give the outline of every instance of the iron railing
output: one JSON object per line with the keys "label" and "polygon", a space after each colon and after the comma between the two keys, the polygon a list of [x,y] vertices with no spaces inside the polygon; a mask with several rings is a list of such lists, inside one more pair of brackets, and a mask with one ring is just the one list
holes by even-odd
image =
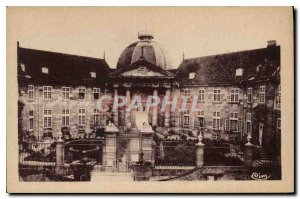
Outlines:
{"label": "iron railing", "polygon": [[23,141],[19,143],[19,164],[23,165],[44,166],[55,165],[56,158],[55,147],[56,146],[55,142],[51,141],[42,142],[32,141]]}
{"label": "iron railing", "polygon": [[207,146],[209,147],[204,147],[204,153],[203,162],[204,166],[243,166],[244,157],[243,152],[240,148],[235,146],[221,147]]}

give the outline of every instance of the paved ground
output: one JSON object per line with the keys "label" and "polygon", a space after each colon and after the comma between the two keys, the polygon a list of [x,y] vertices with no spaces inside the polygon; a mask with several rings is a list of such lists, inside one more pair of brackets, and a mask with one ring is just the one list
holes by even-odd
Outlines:
{"label": "paved ground", "polygon": [[105,182],[114,181],[133,181],[133,178],[131,173],[111,173],[107,172],[93,171],[91,174],[91,181],[101,181]]}

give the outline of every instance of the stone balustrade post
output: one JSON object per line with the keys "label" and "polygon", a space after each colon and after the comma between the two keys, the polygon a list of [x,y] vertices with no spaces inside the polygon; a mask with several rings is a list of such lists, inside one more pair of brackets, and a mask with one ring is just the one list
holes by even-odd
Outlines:
{"label": "stone balustrade post", "polygon": [[56,143],[56,172],[57,174],[61,174],[63,172],[62,167],[64,164],[64,140],[62,138],[62,133],[59,133],[57,142]]}
{"label": "stone balustrade post", "polygon": [[201,168],[204,164],[204,149],[205,145],[202,143],[202,139],[203,139],[201,132],[199,136],[198,139],[199,137],[199,141],[196,145],[196,166],[197,168]]}
{"label": "stone balustrade post", "polygon": [[251,139],[252,139],[250,132],[247,137],[247,142],[244,146],[244,166],[249,167],[251,167],[252,166],[253,156],[254,145],[251,143]]}

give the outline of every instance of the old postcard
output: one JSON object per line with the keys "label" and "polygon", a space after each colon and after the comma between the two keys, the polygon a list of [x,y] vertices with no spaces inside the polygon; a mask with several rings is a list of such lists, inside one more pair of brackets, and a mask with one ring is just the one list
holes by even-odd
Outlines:
{"label": "old postcard", "polygon": [[7,16],[7,191],[13,193],[156,193],[231,193],[235,192],[258,193],[289,193],[294,192],[294,82],[293,7],[7,7]]}

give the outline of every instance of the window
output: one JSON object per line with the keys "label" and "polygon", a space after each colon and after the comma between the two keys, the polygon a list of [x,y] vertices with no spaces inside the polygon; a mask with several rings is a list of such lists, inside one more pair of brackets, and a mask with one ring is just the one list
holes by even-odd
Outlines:
{"label": "window", "polygon": [[21,63],[21,68],[22,72],[25,72],[26,70],[25,64]]}
{"label": "window", "polygon": [[97,109],[94,109],[93,121],[95,125],[99,124],[100,122],[100,113],[99,109],[95,108]]}
{"label": "window", "polygon": [[281,107],[281,85],[279,85],[278,89],[277,98],[276,103],[277,101],[276,105],[277,103],[277,108],[280,109]]}
{"label": "window", "polygon": [[63,99],[65,100],[66,99],[70,99],[70,87],[62,87]]}
{"label": "window", "polygon": [[198,101],[200,102],[204,102],[205,98],[205,89],[199,89],[198,92]]}
{"label": "window", "polygon": [[265,103],[265,86],[260,86],[259,89],[259,103]]}
{"label": "window", "polygon": [[196,73],[192,72],[190,73],[189,74],[189,79],[194,79],[196,75]]}
{"label": "window", "polygon": [[84,125],[85,123],[85,109],[81,109],[83,108],[79,109],[78,120],[79,125]]}
{"label": "window", "polygon": [[231,89],[230,98],[230,102],[238,102],[239,100],[239,89]]}
{"label": "window", "polygon": [[200,128],[204,128],[205,126],[205,122],[204,111],[199,111],[198,114],[198,125]]}
{"label": "window", "polygon": [[216,102],[221,102],[221,90],[219,89],[214,89],[213,92],[214,96],[213,94],[213,101]]}
{"label": "window", "polygon": [[200,116],[204,117],[204,111],[199,111],[198,114],[198,116]]}
{"label": "window", "polygon": [[92,78],[96,78],[96,72],[90,72],[90,74]]}
{"label": "window", "polygon": [[43,124],[44,128],[51,128],[52,126],[52,110],[48,109],[45,109],[44,112],[44,116],[43,114],[44,118],[44,121],[43,119],[44,124],[44,126]]}
{"label": "window", "polygon": [[220,139],[220,135],[218,134],[214,134],[216,133],[212,134],[212,139],[215,140],[219,140]]}
{"label": "window", "polygon": [[84,99],[85,97],[85,88],[79,88],[79,90],[78,95],[79,99]]}
{"label": "window", "polygon": [[252,118],[250,117],[252,117],[251,113],[247,113],[246,116],[246,133],[248,134],[252,132],[252,121],[251,123]]}
{"label": "window", "polygon": [[259,65],[256,67],[256,71],[259,72],[260,72],[262,67],[263,66]]}
{"label": "window", "polygon": [[220,129],[220,112],[213,112],[213,129],[218,129],[216,130]]}
{"label": "window", "polygon": [[100,88],[94,88],[93,91],[94,99],[99,99],[100,95]]}
{"label": "window", "polygon": [[234,113],[230,113],[230,119],[227,119],[225,125],[225,129],[226,131],[241,132],[242,128],[242,122],[238,117],[238,113],[236,112],[232,112]]}
{"label": "window", "polygon": [[230,129],[233,131],[237,131],[238,127],[238,113],[230,113]]}
{"label": "window", "polygon": [[48,74],[49,73],[49,69],[46,67],[42,67],[42,73],[44,74]]}
{"label": "window", "polygon": [[252,100],[253,92],[252,88],[248,88],[247,91],[247,101],[248,103],[252,103],[252,102],[253,98]]}
{"label": "window", "polygon": [[138,68],[137,71],[138,73],[143,74],[147,74],[147,68],[143,66],[142,66]]}
{"label": "window", "polygon": [[189,110],[185,110],[187,111],[184,111],[184,118],[183,125],[185,126],[189,126],[190,124],[190,119]]}
{"label": "window", "polygon": [[236,75],[234,76],[242,76],[243,74],[243,69],[241,68],[237,68],[236,71]]}
{"label": "window", "polygon": [[29,123],[28,130],[30,130],[30,131],[34,129],[34,114],[33,110],[30,110],[29,113],[29,118],[28,116],[29,120]]}
{"label": "window", "polygon": [[70,110],[68,109],[63,109],[62,112],[62,127],[68,127],[69,126],[70,116]]}
{"label": "window", "polygon": [[281,129],[281,118],[278,118],[277,121],[277,128],[280,129]]}
{"label": "window", "polygon": [[33,100],[34,98],[34,86],[32,85],[28,85],[28,98],[29,100]]}
{"label": "window", "polygon": [[247,121],[251,121],[251,113],[247,113],[246,118]]}
{"label": "window", "polygon": [[79,99],[85,99],[85,93],[86,89],[84,88],[79,88]]}
{"label": "window", "polygon": [[183,96],[190,96],[190,89],[188,88],[184,88],[183,91]]}
{"label": "window", "polygon": [[53,99],[52,98],[51,91],[52,93],[52,86],[44,86],[43,89],[43,98],[49,100]]}

